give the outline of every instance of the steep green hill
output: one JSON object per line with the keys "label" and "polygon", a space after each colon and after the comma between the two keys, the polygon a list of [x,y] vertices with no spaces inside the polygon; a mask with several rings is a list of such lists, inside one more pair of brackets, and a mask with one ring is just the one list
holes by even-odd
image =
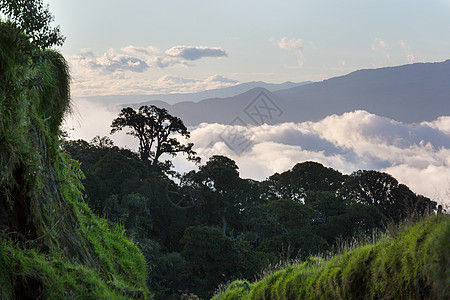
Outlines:
{"label": "steep green hill", "polygon": [[69,86],[70,78],[65,60],[57,51],[41,50],[31,44],[29,40],[13,23],[0,23],[0,299],[24,299],[41,297],[45,299],[103,299],[144,298],[149,294],[146,285],[146,267],[144,258],[138,248],[125,237],[124,229],[120,227],[111,227],[106,220],[96,217],[82,199],[82,173],[77,162],[61,151],[59,143],[60,127],[64,115],[70,108]]}
{"label": "steep green hill", "polygon": [[232,282],[225,291],[217,294],[213,299],[361,299],[450,299],[450,216],[440,215],[426,218],[413,226],[406,226],[401,230],[375,244],[360,247],[343,254],[334,257],[327,261],[313,257],[301,264],[289,266],[268,276],[257,282],[239,281]]}

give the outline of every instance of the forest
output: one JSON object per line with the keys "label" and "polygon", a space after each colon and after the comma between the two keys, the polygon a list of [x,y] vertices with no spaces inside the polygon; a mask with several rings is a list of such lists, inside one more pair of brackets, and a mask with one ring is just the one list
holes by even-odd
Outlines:
{"label": "forest", "polygon": [[219,284],[241,278],[254,279],[264,268],[281,260],[303,260],[314,254],[331,252],[336,246],[357,236],[367,235],[382,229],[388,224],[397,223],[407,217],[422,217],[435,211],[436,203],[423,196],[417,195],[390,175],[382,172],[362,170],[346,175],[315,162],[298,163],[289,171],[274,174],[262,182],[240,178],[238,165],[232,160],[220,155],[213,156],[198,169],[182,175],[177,175],[164,168],[167,164],[163,164],[158,172],[148,167],[138,154],[130,150],[116,147],[108,137],[96,137],[90,142],[82,140],[66,140],[61,147],[81,164],[81,169],[84,173],[85,200],[95,213],[113,222],[123,224],[130,238],[139,246],[147,260],[149,276],[147,282],[149,289],[156,292],[156,299],[178,299],[183,294],[193,293],[203,298],[210,298]]}
{"label": "forest", "polygon": [[[415,294],[418,299],[448,295],[448,268],[449,224],[447,215],[433,216],[439,209],[436,202],[415,193],[388,174],[371,170],[359,170],[348,175],[313,161],[300,162],[287,171],[273,174],[263,181],[241,178],[236,161],[221,155],[213,155],[207,161],[201,162],[192,143],[182,143],[190,134],[182,120],[155,106],[143,106],[137,111],[129,107],[122,109],[111,123],[111,134],[124,130],[139,140],[139,149],[135,151],[115,146],[110,137],[95,137],[90,141],[69,139],[61,126],[65,115],[70,113],[70,71],[63,56],[50,47],[63,44],[64,38],[57,28],[50,27],[52,16],[41,1],[0,1],[0,11],[10,18],[0,22],[0,280],[0,299],[215,299],[337,298],[359,298],[369,296],[373,298],[404,298]],[[198,164],[198,168],[184,174],[177,173],[170,161],[163,158],[181,154]],[[358,248],[326,261],[344,244],[369,236],[371,245]],[[386,229],[403,223],[405,218],[414,224],[387,238],[382,237]],[[367,276],[372,261],[385,268],[373,277]],[[286,268],[270,275],[270,266],[285,263]],[[376,259],[383,254],[386,261]],[[368,288],[373,279],[375,288]]]}

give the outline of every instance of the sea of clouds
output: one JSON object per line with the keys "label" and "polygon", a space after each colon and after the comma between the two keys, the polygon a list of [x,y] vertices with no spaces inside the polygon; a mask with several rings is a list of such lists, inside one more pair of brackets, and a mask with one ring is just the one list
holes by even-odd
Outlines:
{"label": "sea of clouds", "polygon": [[[276,172],[281,172],[291,169],[297,162],[314,161],[348,174],[359,169],[373,169],[389,173],[402,183],[410,187],[415,193],[422,194],[441,203],[450,205],[450,116],[443,116],[433,121],[416,124],[406,124],[360,110],[337,115],[332,115],[315,122],[287,123],[272,125],[247,126],[218,124],[203,124],[190,128],[191,134],[190,142],[195,143],[195,149],[204,163],[211,155],[224,155],[236,161],[240,169],[241,177],[263,180]],[[66,118],[66,126],[72,138],[90,140],[96,135],[109,136],[109,126],[120,110],[120,107],[106,107],[83,99],[75,99],[73,113]],[[137,142],[132,136],[121,133],[110,136],[116,145],[136,150]],[[180,155],[172,160],[179,172],[185,172],[197,167]]]}

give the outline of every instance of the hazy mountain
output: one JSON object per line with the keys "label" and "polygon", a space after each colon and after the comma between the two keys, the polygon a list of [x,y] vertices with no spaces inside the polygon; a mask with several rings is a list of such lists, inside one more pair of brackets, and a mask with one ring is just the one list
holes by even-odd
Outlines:
{"label": "hazy mountain", "polygon": [[132,104],[151,101],[163,101],[169,104],[173,104],[184,101],[188,101],[197,102],[205,99],[214,98],[223,98],[235,96],[245,92],[253,88],[260,87],[264,88],[270,91],[273,91],[285,89],[301,86],[312,82],[310,81],[298,83],[290,82],[286,82],[279,84],[267,83],[260,81],[254,81],[235,85],[230,87],[215,89],[194,93],[159,94],[151,95],[116,95],[102,96],[82,97],[98,103],[113,104]]}
{"label": "hazy mountain", "polygon": [[332,114],[337,114],[357,110],[363,110],[399,121],[410,123],[433,120],[440,116],[450,115],[450,60],[438,63],[419,63],[395,67],[361,70],[320,82],[308,84],[272,92],[267,89],[259,87],[233,97],[206,99],[198,102],[188,101],[171,104],[159,100],[133,105],[137,107],[142,104],[152,104],[166,108],[173,114],[180,117],[188,125],[196,125],[202,122],[212,123],[273,124],[292,121],[297,122],[312,120],[318,120]]}
{"label": "hazy mountain", "polygon": [[388,117],[395,120],[410,123],[431,120],[444,115],[450,115],[450,60],[437,63],[418,63],[401,66],[376,69],[360,70],[344,76],[338,77],[301,87],[277,91],[274,94],[289,101],[284,117],[288,120],[305,119],[317,120],[327,115],[341,113],[361,109],[382,116]]}
{"label": "hazy mountain", "polygon": [[211,123],[234,124],[242,125],[253,124],[258,125],[264,123],[273,124],[280,123],[279,117],[283,115],[281,110],[276,111],[272,110],[274,116],[267,117],[262,120],[257,118],[254,114],[254,105],[262,105],[262,101],[267,101],[270,107],[275,107],[281,104],[284,105],[285,101],[268,90],[263,88],[258,87],[247,91],[234,97],[206,99],[198,102],[188,101],[181,102],[174,104],[169,104],[163,101],[152,101],[131,105],[136,108],[142,105],[154,105],[166,108],[172,114],[181,118],[187,126],[193,126],[202,123]]}

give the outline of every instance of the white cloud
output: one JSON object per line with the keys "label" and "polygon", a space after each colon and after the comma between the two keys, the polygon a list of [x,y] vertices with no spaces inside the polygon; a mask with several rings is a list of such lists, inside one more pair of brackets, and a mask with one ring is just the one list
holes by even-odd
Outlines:
{"label": "white cloud", "polygon": [[[65,117],[64,127],[67,129],[71,139],[83,139],[89,141],[97,135],[102,136],[109,136],[110,130],[110,125],[113,119],[117,117],[121,107],[110,106],[110,107],[81,98],[79,99],[75,99],[72,104],[73,108],[73,113]],[[126,146],[130,148],[137,148],[138,143],[130,136],[122,132],[114,135],[114,141],[119,145]]]}
{"label": "white cloud", "polygon": [[121,73],[105,74],[101,76],[96,73],[90,72],[86,72],[80,81],[80,76],[76,76],[71,85],[71,92],[73,96],[78,97],[116,95],[141,95],[156,94],[179,93],[189,93],[198,92],[206,90],[232,86],[238,83],[238,81],[224,77],[220,75],[215,75],[202,79],[192,79],[169,75],[165,75],[157,79],[148,79],[132,76],[135,74],[125,74]]}
{"label": "white cloud", "polygon": [[147,63],[151,66],[155,68],[161,69],[173,66],[182,66],[187,67],[189,66],[187,62],[177,59],[173,57],[163,56],[156,56],[148,58]]}
{"label": "white cloud", "polygon": [[[405,124],[371,114],[365,111],[357,111],[330,116],[316,122],[288,123],[248,127],[235,125],[211,124],[204,123],[190,129],[191,133],[191,140],[195,145],[195,149],[205,162],[209,157],[215,154],[225,155],[236,161],[244,178],[251,178],[262,180],[276,172],[282,172],[290,169],[298,162],[313,160],[346,173],[362,169],[373,169],[389,173],[416,192],[438,201],[450,204],[450,117],[441,117],[434,121],[417,124]],[[78,111],[82,118],[84,129],[79,129],[77,138],[92,139],[96,134],[103,135],[109,133],[109,125],[116,116],[120,108],[108,109],[82,100],[75,103]],[[116,144],[136,149],[138,143],[128,136],[113,135]],[[182,157],[178,157],[173,161],[178,170],[184,172],[194,168],[193,164],[188,162]],[[185,80],[167,76],[161,81],[184,84]],[[248,142],[248,147],[244,149],[239,148],[241,142]],[[230,133],[236,133],[235,140]]]}
{"label": "white cloud", "polygon": [[300,68],[303,66],[304,62],[304,53],[303,55],[304,44],[302,39],[289,39],[286,37],[284,37],[279,40],[274,39],[276,38],[271,38],[268,40],[275,44],[281,49],[291,51],[295,53],[297,57],[297,61],[298,65],[296,67]]}
{"label": "white cloud", "polygon": [[81,54],[69,57],[69,62],[72,64],[77,64],[85,68],[93,70],[98,70],[102,72],[109,73],[113,73],[119,71],[144,72],[149,68],[146,62],[138,58],[123,54],[118,54],[112,49],[105,53],[100,57],[96,57],[93,52],[87,49],[83,49]]}
{"label": "white cloud", "polygon": [[151,66],[155,68],[164,68],[176,65],[180,65],[189,66],[185,60],[191,61],[200,59],[204,57],[227,57],[226,52],[221,48],[215,47],[193,46],[176,46],[169,49],[162,55],[160,55],[160,50],[154,46],[142,47],[138,47],[130,45],[119,50],[124,54],[118,53],[113,49],[110,49],[101,56],[97,56],[89,49],[82,49],[80,55],[73,55],[68,57],[69,62],[83,67],[88,69],[99,70],[106,72],[127,71],[138,72],[142,72],[147,70]]}
{"label": "white cloud", "polygon": [[387,60],[390,60],[391,59],[391,55],[389,51],[390,47],[387,42],[378,37],[376,38],[375,38],[371,45],[371,49],[375,52],[381,53]]}
{"label": "white cloud", "polygon": [[445,165],[437,165],[431,164],[424,168],[418,168],[413,165],[401,164],[381,170],[390,174],[401,181],[408,186],[413,189],[414,192],[425,195],[438,202],[450,205],[450,168],[449,164]]}
{"label": "white cloud", "polygon": [[338,115],[334,115],[317,122],[287,123],[275,125],[263,125],[255,127],[247,127],[244,132],[240,131],[240,135],[251,142],[250,148],[241,152],[227,146],[221,137],[222,132],[231,130],[230,125],[210,124],[202,124],[192,130],[192,139],[204,160],[215,153],[229,156],[239,164],[242,175],[261,180],[275,172],[280,172],[292,168],[295,163],[308,160],[314,160],[346,173],[361,169],[374,169],[390,173],[401,182],[406,184],[414,191],[440,201],[445,201],[446,194],[450,189],[450,136],[446,131],[450,126],[450,117],[442,117],[430,124],[405,124],[371,114],[364,111],[357,111]]}
{"label": "white cloud", "polygon": [[225,51],[221,48],[217,47],[193,46],[176,46],[169,49],[165,52],[165,55],[171,57],[180,57],[190,61],[197,60],[204,57],[226,57],[227,55]]}
{"label": "white cloud", "polygon": [[229,86],[238,82],[215,74],[205,80],[189,80],[187,85],[175,84],[152,78],[148,71],[152,70],[178,66],[185,67],[193,67],[187,62],[205,57],[223,57],[227,55],[223,49],[215,47],[210,48],[206,47],[180,46],[174,47],[161,54],[159,49],[153,46],[141,47],[131,45],[122,48],[118,51],[111,49],[101,55],[97,55],[89,49],[82,49],[79,54],[66,57],[71,67],[72,79],[72,95],[77,97],[84,96],[126,94],[146,94],[194,92]]}
{"label": "white cloud", "polygon": [[231,79],[221,76],[223,75],[214,74],[207,78],[205,81],[208,82],[228,83],[235,84],[239,82],[236,80]]}
{"label": "white cloud", "polygon": [[421,123],[424,124],[436,129],[437,129],[444,133],[448,135],[450,135],[450,116],[442,116],[438,118],[438,119],[431,122],[425,122]]}
{"label": "white cloud", "polygon": [[417,58],[410,46],[406,44],[405,40],[391,41],[388,42],[378,37],[372,41],[371,48],[374,54],[372,65],[376,67],[386,67],[387,65],[403,63],[413,63],[417,61]]}
{"label": "white cloud", "polygon": [[412,51],[411,52],[411,48],[407,45],[406,44],[403,40],[400,40],[399,43],[403,50],[407,60],[408,60],[409,63],[413,63],[415,61],[415,57]]}

